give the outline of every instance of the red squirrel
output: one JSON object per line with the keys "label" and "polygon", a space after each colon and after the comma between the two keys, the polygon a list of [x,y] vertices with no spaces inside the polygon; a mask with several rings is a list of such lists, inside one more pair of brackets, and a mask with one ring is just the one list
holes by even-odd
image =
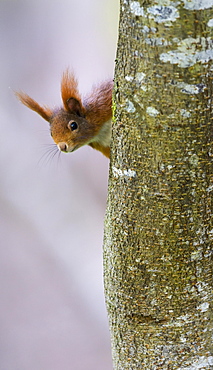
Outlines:
{"label": "red squirrel", "polygon": [[41,106],[29,96],[22,92],[16,92],[16,95],[21,102],[29,108],[36,112],[50,123],[50,133],[59,150],[66,153],[74,151],[84,145],[88,144],[93,148],[102,152],[106,157],[110,158],[111,125],[112,111],[112,97],[113,81],[105,82],[94,88],[89,95],[82,100],[78,90],[78,83],[75,75],[67,70],[63,75],[61,83],[61,94],[63,103],[63,107],[53,110],[45,106]]}

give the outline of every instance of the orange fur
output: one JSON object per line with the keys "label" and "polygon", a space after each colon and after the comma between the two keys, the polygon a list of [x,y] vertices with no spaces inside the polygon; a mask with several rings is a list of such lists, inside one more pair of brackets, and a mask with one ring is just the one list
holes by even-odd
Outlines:
{"label": "orange fur", "polygon": [[80,106],[83,113],[84,111],[84,109],[81,103],[81,97],[78,90],[78,83],[73,73],[70,73],[68,69],[63,73],[61,84],[61,94],[64,107],[67,111],[69,110],[68,103],[68,102],[71,97],[77,100],[80,104]]}
{"label": "orange fur", "polygon": [[88,121],[96,122],[95,123],[96,125],[100,125],[104,122],[108,121],[112,116],[112,95],[113,83],[112,81],[108,81],[103,83],[99,86],[95,86],[92,90],[90,94],[84,99],[84,104],[86,112],[85,114]]}
{"label": "orange fur", "polygon": [[41,116],[47,121],[49,122],[51,117],[53,113],[51,109],[45,106],[41,106],[34,100],[29,96],[26,94],[22,92],[15,92],[16,95],[19,100],[26,106],[32,110],[36,112]]}
{"label": "orange fur", "polygon": [[[61,86],[61,94],[64,108],[53,110],[45,106],[41,106],[34,100],[26,94],[22,92],[17,92],[16,95],[21,102],[29,108],[36,112],[50,123],[50,128],[53,139],[61,151],[67,152],[71,152],[86,144],[99,151],[109,158],[110,156],[111,119],[112,115],[112,97],[113,81],[105,82],[93,88],[90,94],[86,96],[82,103],[78,87],[78,83],[73,73],[66,70],[62,77]],[[74,129],[71,125],[73,122],[76,127]]]}
{"label": "orange fur", "polygon": [[99,151],[108,158],[110,158],[110,147],[105,147],[101,145],[98,143],[95,142],[93,143],[88,144],[94,149],[98,150]]}

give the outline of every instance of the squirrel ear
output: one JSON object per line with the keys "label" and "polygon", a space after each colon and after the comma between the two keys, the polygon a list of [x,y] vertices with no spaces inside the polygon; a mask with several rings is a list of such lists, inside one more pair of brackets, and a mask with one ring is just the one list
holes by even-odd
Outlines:
{"label": "squirrel ear", "polygon": [[84,116],[82,109],[82,106],[80,102],[76,99],[72,97],[68,99],[66,103],[67,107],[71,113],[74,113],[78,115],[79,116]]}
{"label": "squirrel ear", "polygon": [[26,94],[22,92],[15,92],[15,94],[20,101],[26,106],[32,110],[36,112],[41,116],[47,121],[50,122],[50,119],[53,114],[52,110],[49,108],[44,106],[40,106],[36,101]]}
{"label": "squirrel ear", "polygon": [[84,116],[84,108],[81,101],[81,97],[78,90],[78,84],[77,80],[74,75],[74,73],[70,73],[68,69],[64,72],[61,83],[61,93],[64,106],[64,108],[68,111],[72,113],[75,113],[80,116]]}

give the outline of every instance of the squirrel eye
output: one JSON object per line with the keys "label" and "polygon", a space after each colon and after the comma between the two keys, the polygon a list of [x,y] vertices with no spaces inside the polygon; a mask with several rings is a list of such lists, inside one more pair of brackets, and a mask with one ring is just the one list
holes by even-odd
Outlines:
{"label": "squirrel eye", "polygon": [[68,125],[68,126],[72,132],[73,131],[76,130],[78,128],[78,124],[74,121],[70,121]]}

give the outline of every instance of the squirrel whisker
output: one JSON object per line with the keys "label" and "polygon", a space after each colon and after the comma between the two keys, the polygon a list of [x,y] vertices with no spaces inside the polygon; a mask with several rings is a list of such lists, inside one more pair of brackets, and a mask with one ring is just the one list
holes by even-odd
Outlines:
{"label": "squirrel whisker", "polygon": [[110,157],[111,126],[112,110],[112,97],[113,81],[108,81],[104,82],[93,88],[83,101],[78,89],[78,83],[74,74],[66,70],[62,77],[61,90],[63,105],[60,109],[53,110],[44,105],[39,105],[36,101],[26,94],[22,92],[16,92],[16,95],[21,102],[29,108],[36,112],[49,122],[51,135],[59,150],[65,152],[70,152],[84,145],[88,145],[97,150],[101,151],[105,156]]}

